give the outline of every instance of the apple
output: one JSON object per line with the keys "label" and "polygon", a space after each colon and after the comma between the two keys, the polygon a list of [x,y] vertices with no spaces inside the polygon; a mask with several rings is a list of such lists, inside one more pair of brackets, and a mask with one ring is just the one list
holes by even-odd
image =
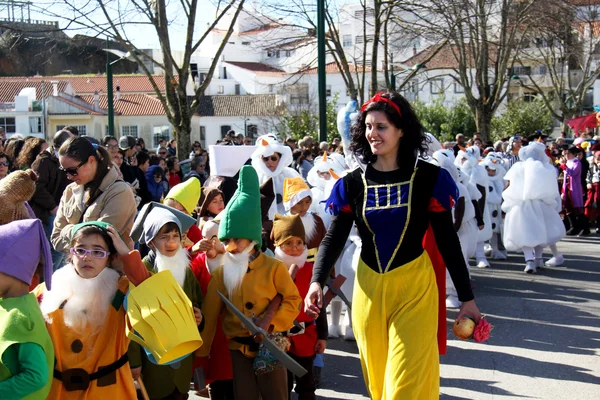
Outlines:
{"label": "apple", "polygon": [[462,340],[466,340],[470,339],[473,335],[474,330],[476,325],[474,319],[470,316],[467,315],[456,321],[455,322],[452,329],[455,336]]}

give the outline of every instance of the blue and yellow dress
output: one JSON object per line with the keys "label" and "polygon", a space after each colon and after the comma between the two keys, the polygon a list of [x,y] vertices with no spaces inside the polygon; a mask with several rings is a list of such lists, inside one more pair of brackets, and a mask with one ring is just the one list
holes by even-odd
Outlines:
{"label": "blue and yellow dress", "polygon": [[335,215],[318,254],[312,281],[324,283],[341,252],[348,234],[355,222],[363,244],[353,292],[352,320],[367,388],[372,399],[433,399],[439,397],[439,360],[437,340],[438,316],[438,291],[435,274],[429,256],[423,247],[423,238],[431,225],[438,247],[457,289],[461,302],[473,299],[467,270],[452,220],[451,209],[458,196],[458,190],[450,175],[444,170],[421,159],[410,167],[382,173],[368,164],[365,173],[358,168],[337,181],[325,206]]}

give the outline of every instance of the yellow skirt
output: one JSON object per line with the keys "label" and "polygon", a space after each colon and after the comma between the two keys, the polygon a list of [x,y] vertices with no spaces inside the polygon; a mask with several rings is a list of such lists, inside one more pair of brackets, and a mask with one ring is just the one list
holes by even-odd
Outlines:
{"label": "yellow skirt", "polygon": [[376,273],[360,260],[358,265],[353,295],[352,322],[360,355],[363,373],[371,398],[376,400],[409,399],[439,399],[439,360],[437,340],[438,308],[438,293],[433,266],[425,250],[422,255],[409,263],[383,274]]}

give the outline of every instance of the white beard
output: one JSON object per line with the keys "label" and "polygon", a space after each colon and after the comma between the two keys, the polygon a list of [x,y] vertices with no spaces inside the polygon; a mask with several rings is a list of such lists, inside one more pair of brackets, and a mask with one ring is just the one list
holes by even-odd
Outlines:
{"label": "white beard", "polygon": [[156,256],[155,263],[156,267],[159,272],[166,270],[171,271],[175,279],[183,289],[183,287],[185,280],[187,268],[189,267],[190,262],[187,251],[182,246],[173,257],[162,255],[157,249],[155,252]]}
{"label": "white beard", "polygon": [[305,216],[301,217],[301,220],[303,224],[305,232],[305,240],[308,244],[314,236],[315,235],[317,226],[316,225],[316,220],[313,215],[312,213],[308,212]]}
{"label": "white beard", "polygon": [[303,252],[300,256],[292,256],[288,255],[279,247],[275,247],[275,251],[274,253],[276,258],[284,263],[289,268],[294,264],[301,268],[305,265],[308,254],[308,250],[306,247]]}
{"label": "white beard", "polygon": [[118,282],[120,278],[120,274],[112,268],[106,267],[96,278],[85,279],[78,275],[73,265],[67,264],[53,274],[53,281],[52,290],[44,293],[40,308],[47,322],[52,323],[51,313],[57,310],[66,299],[67,301],[63,309],[63,317],[65,325],[80,334],[87,333],[94,334],[100,331],[104,324],[108,310],[116,293]]}
{"label": "white beard", "polygon": [[228,292],[228,295],[231,300],[232,297],[232,293],[236,291],[240,286],[248,270],[249,260],[250,254],[255,244],[253,241],[244,251],[238,254],[233,254],[226,252],[223,256],[223,276],[224,284]]}
{"label": "white beard", "polygon": [[217,256],[216,257],[211,259],[207,257],[206,260],[207,267],[209,272],[212,274],[214,270],[223,264],[224,255],[222,254],[217,254]]}

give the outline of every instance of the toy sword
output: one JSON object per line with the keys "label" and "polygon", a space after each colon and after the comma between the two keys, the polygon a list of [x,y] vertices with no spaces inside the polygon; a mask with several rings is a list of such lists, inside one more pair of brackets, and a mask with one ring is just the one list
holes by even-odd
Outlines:
{"label": "toy sword", "polygon": [[345,303],[349,310],[351,310],[351,303],[341,290],[342,284],[346,281],[346,277],[340,274],[334,279],[328,278],[325,285],[329,288],[328,292],[324,294],[323,301],[323,307],[325,308],[336,295]]}
{"label": "toy sword", "polygon": [[236,308],[234,304],[229,301],[223,294],[217,291],[217,293],[232,313],[239,318],[243,325],[251,332],[253,336],[262,335],[264,339],[262,343],[271,353],[279,361],[290,371],[295,375],[299,377],[304,376],[307,372],[303,367],[290,357],[287,353],[282,350],[274,343],[270,340],[266,331],[257,325],[248,317],[242,312]]}

